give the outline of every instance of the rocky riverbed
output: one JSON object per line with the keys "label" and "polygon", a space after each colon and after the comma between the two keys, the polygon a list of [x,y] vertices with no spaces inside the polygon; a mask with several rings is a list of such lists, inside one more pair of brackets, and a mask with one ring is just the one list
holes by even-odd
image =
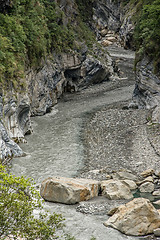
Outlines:
{"label": "rocky riverbed", "polygon": [[[38,186],[45,178],[54,176],[71,177],[83,177],[104,180],[109,173],[122,169],[127,169],[136,174],[152,166],[155,170],[159,168],[159,157],[155,150],[158,139],[158,134],[155,143],[152,129],[148,129],[147,121],[149,124],[148,113],[144,110],[127,109],[131,101],[134,85],[134,75],[132,70],[134,55],[135,53],[121,49],[117,50],[112,47],[111,53],[117,62],[119,66],[123,66],[124,61],[126,67],[121,68],[119,77],[113,81],[103,83],[99,85],[94,85],[75,94],[65,94],[56,107],[50,113],[45,116],[37,117],[32,120],[34,129],[33,135],[27,137],[28,143],[22,146],[27,155],[26,157],[14,159],[13,163],[12,172],[17,175],[24,175],[34,178]],[[66,231],[70,232],[75,236],[77,240],[89,240],[92,235],[98,240],[103,240],[116,239],[121,240],[125,239],[132,240],[137,238],[124,235],[113,229],[107,228],[102,223],[108,219],[107,212],[110,208],[125,202],[120,200],[111,202],[102,196],[78,205],[70,206],[53,203],[45,203],[45,207],[51,211],[61,212],[66,219]],[[142,238],[149,239],[153,237]]]}

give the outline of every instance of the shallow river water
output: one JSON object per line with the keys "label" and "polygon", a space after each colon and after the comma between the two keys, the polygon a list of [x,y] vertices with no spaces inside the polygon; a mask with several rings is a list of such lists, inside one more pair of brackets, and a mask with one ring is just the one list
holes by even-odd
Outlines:
{"label": "shallow river water", "polygon": [[[34,131],[32,135],[26,137],[28,143],[20,145],[27,154],[25,157],[13,159],[12,173],[18,176],[22,175],[33,178],[38,186],[45,178],[53,176],[73,177],[78,175],[78,172],[84,167],[84,148],[81,136],[82,127],[87,120],[88,116],[95,111],[109,104],[112,104],[118,102],[131,100],[134,85],[128,84],[128,86],[124,86],[112,89],[113,82],[106,82],[99,85],[93,86],[79,93],[65,95],[53,109],[51,113],[49,113],[44,116],[32,118],[32,122]],[[106,215],[85,215],[82,213],[76,211],[76,206],[69,206],[61,204],[49,203],[44,203],[45,207],[51,211],[55,211],[58,213],[62,213],[66,220],[66,231],[69,232],[76,237],[76,240],[90,240],[91,236],[93,236],[98,240],[120,240],[129,239],[127,240],[140,239],[135,237],[126,236],[111,228],[106,228],[102,223],[107,220],[108,216]],[[113,90],[108,91],[109,87]]]}

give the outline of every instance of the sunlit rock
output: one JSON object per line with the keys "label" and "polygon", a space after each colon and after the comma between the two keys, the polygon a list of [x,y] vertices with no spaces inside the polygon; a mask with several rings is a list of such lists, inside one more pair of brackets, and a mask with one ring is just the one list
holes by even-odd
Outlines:
{"label": "sunlit rock", "polygon": [[60,177],[54,177],[46,179],[42,182],[41,186],[40,193],[43,198],[48,201],[57,202],[67,204],[73,204],[77,203],[81,201],[85,201],[97,196],[98,196],[99,188],[99,182],[95,180],[87,179],[79,179]]}
{"label": "sunlit rock", "polygon": [[160,215],[150,202],[149,200],[142,198],[137,198],[124,205],[121,205],[112,217],[111,217],[103,224],[106,226],[112,227],[128,235],[139,236],[145,235],[153,233],[154,229],[156,229],[160,227]]}
{"label": "sunlit rock", "polygon": [[107,181],[102,181],[101,183],[102,195],[103,195],[112,200],[115,199],[113,200],[120,199],[129,199],[133,198],[133,196],[131,192],[129,187],[121,181],[119,180],[105,180]]}
{"label": "sunlit rock", "polygon": [[145,192],[152,193],[154,190],[154,183],[150,182],[146,182],[142,184],[139,188],[140,192]]}

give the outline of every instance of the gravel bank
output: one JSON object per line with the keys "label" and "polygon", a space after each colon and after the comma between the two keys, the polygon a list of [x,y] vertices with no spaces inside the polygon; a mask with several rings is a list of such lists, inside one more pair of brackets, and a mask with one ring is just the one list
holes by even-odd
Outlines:
{"label": "gravel bank", "polygon": [[[83,137],[84,137],[85,147],[85,154],[86,158],[85,165],[82,176],[85,176],[87,171],[104,168],[107,169],[108,172],[115,171],[122,169],[127,169],[131,171],[135,174],[138,174],[143,171],[149,168],[157,169],[160,168],[160,158],[155,150],[158,143],[157,136],[155,141],[152,129],[155,130],[152,126],[147,126],[146,114],[146,110],[131,110],[133,109],[125,110],[122,109],[126,103],[118,103],[113,106],[109,106],[97,112],[92,116],[90,120],[86,125]],[[155,148],[152,147],[154,143]],[[151,142],[153,143],[151,146]]]}

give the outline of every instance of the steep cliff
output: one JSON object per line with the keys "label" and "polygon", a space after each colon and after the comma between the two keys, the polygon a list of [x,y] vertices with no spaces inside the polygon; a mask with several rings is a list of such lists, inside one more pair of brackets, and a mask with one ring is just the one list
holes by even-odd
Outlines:
{"label": "steep cliff", "polygon": [[[110,56],[103,50],[103,46],[106,46],[114,42],[127,48],[136,49],[136,87],[133,96],[133,102],[131,106],[150,108],[154,110],[153,120],[158,123],[160,118],[159,101],[159,55],[159,12],[160,0],[152,0],[138,1],[128,0],[124,1],[120,0],[66,0],[68,1],[58,0],[54,1],[48,0],[16,1],[0,0],[0,83],[1,89],[0,93],[1,135],[0,158],[4,159],[8,156],[14,155],[19,156],[23,154],[17,143],[24,140],[24,135],[32,132],[30,116],[38,115],[42,115],[50,111],[52,107],[56,104],[61,95],[67,92],[79,91],[83,88],[93,84],[114,79],[116,68]],[[97,45],[97,40],[102,46]]]}
{"label": "steep cliff", "polygon": [[135,40],[136,54],[135,64],[136,76],[136,85],[135,90],[133,96],[133,103],[139,108],[146,108],[152,110],[151,121],[156,123],[160,123],[160,98],[159,100],[160,90],[159,86],[160,82],[160,33],[159,29],[160,21],[160,1],[158,0],[152,1],[154,0],[147,1],[147,0],[143,2],[143,6],[141,2],[142,9],[139,14],[139,18],[136,25],[134,33]]}
{"label": "steep cliff", "polygon": [[[115,33],[120,44],[126,48],[131,48],[136,51],[135,66],[135,83],[136,81],[135,89],[133,95],[133,101],[130,105],[130,107],[145,108],[152,110],[152,114],[151,118],[153,122],[160,122],[160,112],[159,108],[160,102],[159,97],[160,93],[159,89],[160,79],[160,33],[159,29],[160,21],[160,0],[146,0],[142,1],[140,0],[136,1],[128,0],[124,1],[118,0],[111,1],[105,0],[100,0],[95,3],[94,9],[94,19],[96,23],[97,35],[99,39],[108,36],[107,31],[111,30]],[[107,42],[106,44],[111,44]],[[105,33],[104,29],[106,29]]]}
{"label": "steep cliff", "polygon": [[[18,156],[24,155],[17,143],[24,142],[24,135],[32,132],[30,116],[38,115],[42,115],[50,111],[64,92],[74,92],[93,84],[114,79],[114,65],[111,58],[107,53],[103,54],[102,48],[93,43],[94,35],[84,22],[86,20],[81,7],[93,1],[88,1],[81,5],[81,2],[71,0],[65,1],[55,1],[55,3],[48,1],[36,1],[32,0],[30,3],[3,1],[3,5],[1,5],[0,18],[1,25],[0,32],[0,41],[4,47],[0,49],[1,53],[0,77],[1,93],[0,99],[1,127],[0,159],[4,159],[13,155]],[[36,19],[40,19],[40,24],[36,23]],[[17,27],[14,21],[18,22]],[[31,17],[31,23],[28,17]],[[31,9],[34,5],[35,9]]]}

